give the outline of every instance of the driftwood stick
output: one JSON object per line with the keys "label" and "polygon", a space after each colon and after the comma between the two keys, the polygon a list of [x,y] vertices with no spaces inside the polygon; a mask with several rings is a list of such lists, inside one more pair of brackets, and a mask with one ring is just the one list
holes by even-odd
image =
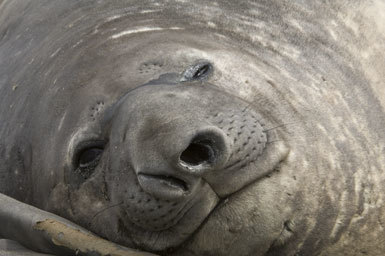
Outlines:
{"label": "driftwood stick", "polygon": [[139,251],[121,246],[103,239],[95,235],[83,228],[65,219],[51,213],[43,211],[37,208],[18,201],[0,193],[0,238],[14,240],[27,247],[33,250],[44,253],[67,256],[70,255],[130,256],[157,256],[154,254]]}

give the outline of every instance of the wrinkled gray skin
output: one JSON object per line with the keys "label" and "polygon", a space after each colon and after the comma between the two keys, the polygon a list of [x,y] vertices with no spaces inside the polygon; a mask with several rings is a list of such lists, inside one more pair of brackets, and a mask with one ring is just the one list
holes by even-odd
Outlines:
{"label": "wrinkled gray skin", "polygon": [[385,57],[385,3],[381,1],[236,1],[118,1],[48,1],[2,0],[0,8],[0,192],[66,218],[116,243],[165,255],[380,255],[385,251],[385,117]]}

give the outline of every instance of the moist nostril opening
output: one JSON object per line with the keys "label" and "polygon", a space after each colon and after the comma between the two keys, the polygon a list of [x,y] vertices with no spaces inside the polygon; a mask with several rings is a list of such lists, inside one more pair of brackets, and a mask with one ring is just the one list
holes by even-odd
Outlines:
{"label": "moist nostril opening", "polygon": [[212,146],[212,142],[208,140],[203,140],[199,141],[194,141],[184,150],[180,156],[180,160],[187,164],[191,166],[197,166],[206,163],[210,163],[214,162],[215,158],[215,153]]}

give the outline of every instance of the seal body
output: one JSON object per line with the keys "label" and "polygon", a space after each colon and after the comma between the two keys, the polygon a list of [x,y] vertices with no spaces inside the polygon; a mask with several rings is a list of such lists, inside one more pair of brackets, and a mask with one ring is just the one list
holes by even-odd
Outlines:
{"label": "seal body", "polygon": [[380,255],[385,249],[384,169],[385,133],[384,50],[385,31],[382,13],[385,5],[382,1],[362,2],[336,1],[332,3],[292,1],[193,1],[168,1],[164,3],[149,1],[5,1],[0,2],[0,133],[0,192],[66,218],[101,236],[119,244],[166,255]]}

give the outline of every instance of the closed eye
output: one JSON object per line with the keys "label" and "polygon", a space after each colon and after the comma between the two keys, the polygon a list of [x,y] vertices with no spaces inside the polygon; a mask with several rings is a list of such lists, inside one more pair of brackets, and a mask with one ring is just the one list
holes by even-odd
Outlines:
{"label": "closed eye", "polygon": [[103,149],[99,148],[89,148],[91,149],[87,149],[82,152],[79,157],[79,161],[78,164],[79,168],[87,168],[94,165],[96,161],[98,161],[99,158],[103,151]]}
{"label": "closed eye", "polygon": [[104,150],[104,141],[91,141],[89,142],[84,142],[78,145],[75,155],[74,160],[74,170],[79,176],[85,180],[89,178],[92,174],[99,163],[101,157]]}
{"label": "closed eye", "polygon": [[213,65],[209,62],[205,60],[202,60],[189,67],[185,70],[181,79],[182,82],[188,81],[203,80],[207,79],[211,74],[213,71]]}

